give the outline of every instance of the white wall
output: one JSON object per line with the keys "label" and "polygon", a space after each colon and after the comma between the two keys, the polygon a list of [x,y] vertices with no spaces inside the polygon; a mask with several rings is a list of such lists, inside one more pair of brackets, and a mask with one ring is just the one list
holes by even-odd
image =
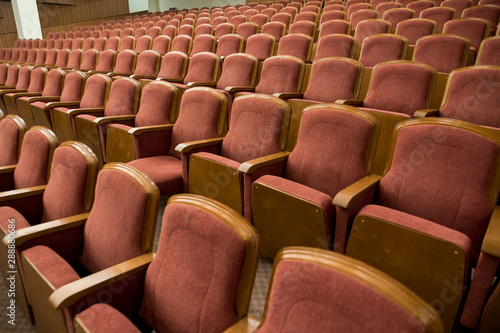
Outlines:
{"label": "white wall", "polygon": [[175,7],[178,9],[188,8],[189,9],[196,7],[200,8],[205,7],[219,6],[221,7],[225,5],[229,5],[233,6],[237,4],[245,4],[245,0],[186,0],[159,0],[159,11],[165,11],[171,8]]}
{"label": "white wall", "polygon": [[18,36],[19,39],[27,38],[25,39],[34,38],[43,38],[41,28],[37,5],[36,0],[12,0],[12,7],[15,19]]}
{"label": "white wall", "polygon": [[129,12],[132,13],[142,11],[148,11],[148,1],[142,0],[128,0],[129,8]]}

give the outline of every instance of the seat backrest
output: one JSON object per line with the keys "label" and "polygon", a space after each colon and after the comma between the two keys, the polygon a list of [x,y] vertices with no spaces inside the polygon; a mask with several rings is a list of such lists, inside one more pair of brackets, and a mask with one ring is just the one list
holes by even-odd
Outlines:
{"label": "seat backrest", "polygon": [[169,79],[174,79],[180,81],[182,81],[186,75],[189,61],[188,57],[185,53],[176,51],[171,51],[166,54],[162,57],[161,66],[157,76],[158,78]]}
{"label": "seat backrest", "polygon": [[4,85],[7,86],[11,87],[15,87],[17,83],[18,79],[19,71],[22,66],[19,64],[12,64],[8,67],[7,72],[7,74]]}
{"label": "seat backrest", "polygon": [[396,112],[413,116],[415,111],[422,109],[428,108],[433,94],[437,78],[437,73],[435,69],[428,65],[411,61],[400,60],[382,63],[374,67],[369,87],[368,93],[363,103],[363,107]]}
{"label": "seat backrest", "polygon": [[169,36],[160,35],[154,39],[153,44],[151,49],[157,52],[161,55],[163,55],[170,51],[171,44],[171,40]]}
{"label": "seat backrest", "polygon": [[154,39],[160,35],[161,35],[162,29],[162,28],[155,26],[148,28],[148,33],[146,34]]}
{"label": "seat backrest", "polygon": [[48,73],[48,69],[44,67],[37,67],[32,71],[30,81],[27,92],[42,92],[44,88],[45,83],[47,74]]}
{"label": "seat backrest", "polygon": [[146,50],[150,50],[152,46],[153,40],[152,36],[144,35],[138,38],[137,39],[136,44],[134,50],[138,54]]}
{"label": "seat backrest", "polygon": [[323,24],[329,21],[336,20],[347,20],[347,16],[345,11],[341,10],[331,10],[333,11],[324,12],[321,17],[320,22],[320,24]]}
{"label": "seat backrest", "polygon": [[[434,34],[436,32],[437,26],[436,22],[428,19],[420,18],[414,18],[412,19],[405,20],[398,23],[395,31],[396,35],[402,36],[408,39],[409,45],[415,45],[418,39],[422,37]],[[420,0],[423,1],[428,1],[426,0]]]}
{"label": "seat backrest", "polygon": [[258,59],[250,54],[239,53],[237,54],[228,55],[224,60],[222,67],[222,72],[220,78],[217,83],[216,89],[225,89],[226,87],[245,86],[254,87],[256,83],[258,66]]}
{"label": "seat backrest", "polygon": [[452,34],[461,36],[470,40],[471,44],[470,45],[473,50],[478,50],[479,47],[482,40],[488,37],[490,32],[490,22],[487,20],[478,18],[469,18],[460,18],[452,20],[446,22],[443,28],[443,34]]}
{"label": "seat backrest", "polygon": [[245,53],[252,55],[260,59],[266,59],[273,56],[275,48],[276,43],[276,39],[272,35],[261,33],[250,36],[246,42]]}
{"label": "seat backrest", "polygon": [[212,25],[210,24],[199,24],[201,25],[197,25],[195,29],[195,33],[194,36],[196,37],[205,34],[213,35],[214,33],[214,29]]}
{"label": "seat backrest", "polygon": [[96,272],[148,252],[152,251],[155,228],[159,202],[159,193],[158,189],[151,179],[143,173],[129,165],[121,163],[107,163],[98,175],[95,193],[95,201],[84,227],[84,243],[83,252],[80,261],[90,272]]}
{"label": "seat backrest", "polygon": [[284,150],[285,141],[287,137],[290,120],[290,107],[286,102],[276,97],[260,94],[246,94],[235,99],[232,106],[229,130],[222,143],[221,155],[232,160],[240,163]]}
{"label": "seat backrest", "polygon": [[265,60],[263,64],[259,83],[256,87],[255,92],[271,95],[278,92],[291,92],[295,93],[301,90],[305,67],[305,63],[301,60],[292,56],[274,56]]}
{"label": "seat backrest", "polygon": [[192,45],[192,39],[190,36],[184,35],[177,35],[172,41],[171,51],[175,51],[182,52],[188,55],[191,53]]}
{"label": "seat backrest", "polygon": [[64,86],[64,80],[66,76],[66,72],[61,69],[52,69],[47,73],[44,88],[43,86],[42,97],[49,96],[60,96]]}
{"label": "seat backrest", "polygon": [[228,34],[220,37],[217,46],[216,54],[220,57],[225,57],[232,54],[237,53],[241,53],[243,50],[243,39],[240,35],[234,34]]}
{"label": "seat backrest", "polygon": [[337,57],[327,57],[315,61],[312,65],[308,86],[303,95],[304,99],[327,103],[333,103],[339,99],[356,99],[359,93],[361,81],[363,75],[364,67],[360,62],[352,59]]}
{"label": "seat backrest", "polygon": [[135,119],[135,126],[138,127],[167,124],[173,123],[175,121],[176,113],[176,108],[178,96],[178,89],[173,85],[164,81],[152,81],[144,86],[142,90],[140,106]]}
{"label": "seat backrest", "polygon": [[362,45],[365,38],[375,35],[382,34],[390,33],[392,26],[390,22],[380,19],[369,19],[359,22],[356,28],[354,36],[358,42],[358,45]]}
{"label": "seat backrest", "polygon": [[229,23],[221,23],[215,28],[214,35],[218,40],[224,36],[228,34],[234,34],[235,30],[235,26],[233,24]]}
{"label": "seat backrest", "polygon": [[202,87],[196,87],[186,90],[182,95],[179,110],[179,116],[175,123],[172,131],[170,147],[168,154],[181,159],[181,154],[174,149],[179,143],[212,138],[223,136],[227,128],[227,97],[221,92],[214,89]]}
{"label": "seat backrest", "polygon": [[70,71],[66,76],[64,82],[64,87],[61,94],[60,101],[63,102],[71,102],[80,101],[84,91],[85,85],[87,79],[87,75],[80,71]]}
{"label": "seat backrest", "polygon": [[280,251],[275,258],[271,281],[261,326],[254,332],[263,333],[274,332],[282,330],[291,330],[317,332],[380,332],[384,331],[399,332],[443,332],[440,316],[430,305],[397,280],[365,263],[330,251],[301,247],[288,247]]}
{"label": "seat backrest", "polygon": [[397,2],[391,2],[387,1],[389,2],[384,2],[377,5],[375,8],[379,13],[379,17],[381,17],[382,18],[384,14],[387,10],[389,10],[397,8],[402,8],[402,4]]}
{"label": "seat backrest", "polygon": [[137,52],[127,49],[119,52],[116,57],[116,62],[112,72],[127,75],[131,75],[134,71],[136,66],[137,60]]}
{"label": "seat backrest", "polygon": [[277,53],[278,56],[284,55],[288,55],[296,57],[300,59],[305,62],[310,62],[311,58],[313,42],[313,38],[307,35],[301,34],[293,34],[291,33],[281,38]]}
{"label": "seat backrest", "polygon": [[263,25],[262,28],[261,33],[263,33],[271,35],[275,38],[276,41],[278,41],[284,36],[286,29],[286,25],[281,22],[275,21],[273,22],[269,22]]}
{"label": "seat backrest", "polygon": [[236,33],[241,36],[242,36],[245,41],[251,36],[258,33],[259,29],[259,25],[253,22],[245,22],[238,25]]}
{"label": "seat backrest", "polygon": [[82,71],[86,71],[95,70],[96,68],[97,61],[99,56],[99,51],[95,49],[89,49],[83,53],[82,62],[81,60],[80,68]]}
{"label": "seat backrest", "polygon": [[90,211],[93,201],[94,191],[98,168],[98,163],[97,158],[90,148],[82,143],[74,141],[66,141],[56,148],[53,156],[50,177],[43,195],[43,213],[42,222],[50,221]]}
{"label": "seat backrest", "polygon": [[493,65],[500,66],[500,36],[495,36],[485,39],[481,44],[477,56],[476,65]]}
{"label": "seat backrest", "polygon": [[117,54],[117,52],[113,50],[108,49],[99,53],[99,55],[96,67],[96,71],[101,72],[112,72],[115,65]]}
{"label": "seat backrest", "polygon": [[50,174],[50,168],[54,151],[57,145],[57,138],[51,130],[41,126],[33,126],[24,136],[19,157],[14,173],[14,188],[17,189],[47,184]]}
{"label": "seat backrest", "polygon": [[161,56],[158,52],[151,50],[146,50],[139,54],[137,58],[137,64],[134,71],[134,75],[156,76],[158,72],[160,63]]}
{"label": "seat backrest", "polygon": [[365,10],[360,10],[353,13],[350,20],[351,25],[353,30],[356,30],[358,23],[365,20],[370,19],[378,19],[380,14],[376,11],[372,9],[363,9]]}
{"label": "seat backrest", "polygon": [[258,24],[260,29],[261,29],[263,25],[267,23],[269,20],[269,16],[262,14],[257,14],[250,17],[249,20],[251,22]]}
{"label": "seat backrest", "polygon": [[25,122],[19,115],[7,115],[6,117],[0,120],[0,148],[0,166],[4,166],[17,164],[21,146],[22,144],[23,138],[27,129]]}
{"label": "seat backrest", "polygon": [[[163,217],[163,227],[156,256],[146,272],[144,296],[139,315],[149,326],[157,331],[164,329],[175,331],[185,330],[194,332],[200,331],[222,332],[247,314],[252,287],[255,277],[260,243],[256,232],[243,217],[222,204],[201,196],[189,195],[177,195],[170,198]],[[158,292],[162,292],[162,300],[155,296]],[[193,300],[188,304],[182,300],[187,298]]]}
{"label": "seat backrest", "polygon": [[135,49],[136,39],[134,36],[128,36],[121,38],[120,45],[118,50],[120,51],[127,50],[133,50]]}
{"label": "seat backrest", "polygon": [[198,36],[194,38],[193,43],[192,49],[190,55],[191,56],[192,56],[201,52],[208,52],[215,53],[217,42],[216,38],[212,35],[207,34],[203,34]]}
{"label": "seat backrest", "polygon": [[105,106],[109,97],[109,93],[112,81],[110,77],[106,75],[102,74],[94,74],[87,79],[85,84],[85,88],[80,103],[80,108],[97,108]]}
{"label": "seat backrest", "polygon": [[47,51],[46,49],[42,48],[41,48],[36,51],[36,57],[34,63],[36,65],[43,65],[45,62]]}
{"label": "seat backrest", "polygon": [[[143,36],[147,34],[147,29],[143,27],[139,27],[134,30],[134,36],[136,40]],[[123,35],[123,32],[122,33]]]}
{"label": "seat backrest", "polygon": [[[27,55],[26,63],[32,64],[33,62],[34,64],[37,54],[37,50],[35,49],[29,49]],[[70,45],[71,47],[71,44]]]}
{"label": "seat backrest", "polygon": [[443,7],[447,7],[455,9],[456,13],[456,18],[458,18],[462,17],[462,14],[464,10],[472,6],[473,6],[473,1],[469,0],[446,0],[442,2],[440,6]]}
{"label": "seat backrest", "polygon": [[455,9],[447,7],[433,7],[428,9],[423,10],[420,14],[420,18],[424,18],[436,21],[438,31],[441,31],[443,27],[446,22],[455,18],[456,17],[456,13]]}
{"label": "seat backrest", "polygon": [[426,36],[419,39],[416,44],[413,57],[413,60],[433,66],[439,73],[449,73],[456,68],[465,67],[470,48],[470,41],[466,38],[457,35],[441,34],[433,34],[435,35]]}
{"label": "seat backrest", "polygon": [[372,9],[373,9],[373,6],[371,4],[362,2],[364,3],[362,3],[354,4],[350,6],[347,12],[347,20],[352,21],[352,16],[355,12],[363,10]]}
{"label": "seat backrest", "polygon": [[79,69],[80,67],[82,58],[84,53],[82,49],[74,49],[70,51],[67,64],[66,66],[69,68],[74,69]]}
{"label": "seat backrest", "polygon": [[70,38],[66,38],[63,43],[62,49],[63,48],[70,49],[72,48],[72,44],[73,40]]}
{"label": "seat backrest", "polygon": [[344,34],[332,34],[320,38],[318,42],[314,61],[324,58],[331,57],[340,57],[353,58],[358,44],[356,39],[354,37]]}
{"label": "seat backrest", "polygon": [[457,69],[450,74],[440,110],[440,116],[457,119],[480,125],[500,128],[500,120],[498,116],[500,113],[500,66],[474,66]]}
{"label": "seat backrest", "polygon": [[389,34],[380,34],[374,35],[368,37],[363,40],[359,61],[366,67],[372,67],[380,63],[395,60],[404,59],[407,51],[408,41],[405,37]]}
{"label": "seat backrest", "polygon": [[141,86],[139,82],[133,79],[126,77],[122,77],[112,82],[107,103],[104,112],[105,116],[130,115],[136,113],[138,109],[140,96]]}
{"label": "seat backrest", "polygon": [[396,8],[385,11],[383,15],[383,19],[391,23],[392,27],[396,27],[398,23],[404,20],[410,19],[415,17],[415,13],[412,9],[404,8]]}
{"label": "seat backrest", "polygon": [[499,171],[498,160],[500,149],[498,140],[494,133],[477,125],[453,119],[435,118],[433,119],[412,119],[399,124],[395,129],[385,176],[380,180],[377,199],[378,204],[429,220],[460,232],[469,237],[472,244],[471,259],[477,259],[484,234],[497,200]]}
{"label": "seat backrest", "polygon": [[94,47],[95,39],[96,38],[90,37],[86,38],[85,38],[82,45],[82,48],[84,51],[90,49]]}
{"label": "seat backrest", "polygon": [[184,84],[187,84],[191,82],[197,82],[211,84],[215,85],[219,77],[220,71],[220,58],[216,54],[209,52],[201,52],[194,55],[190,58],[190,61],[187,74],[184,78]]}
{"label": "seat backrest", "polygon": [[413,1],[408,4],[406,7],[415,11],[415,18],[419,18],[422,11],[426,9],[431,8],[436,6],[435,2],[428,0],[416,0],[418,1]]}
{"label": "seat backrest", "polygon": [[490,28],[491,28],[492,33],[495,32],[500,19],[500,6],[496,5],[478,5],[480,6],[475,6],[465,9],[462,14],[462,17],[471,17],[482,18],[488,20],[491,24]]}
{"label": "seat backrest", "polygon": [[62,49],[63,48],[63,44],[64,40],[63,38],[57,38],[59,39],[55,39],[54,44],[54,48],[58,49]]}
{"label": "seat backrest", "polygon": [[24,66],[19,69],[17,82],[15,88],[15,89],[20,90],[27,90],[29,86],[31,78],[31,74],[34,67],[30,66]]}
{"label": "seat backrest", "polygon": [[325,22],[321,24],[319,34],[319,39],[320,39],[325,36],[335,34],[349,34],[351,29],[351,23],[345,20],[341,19],[333,19],[335,20],[330,20]]}

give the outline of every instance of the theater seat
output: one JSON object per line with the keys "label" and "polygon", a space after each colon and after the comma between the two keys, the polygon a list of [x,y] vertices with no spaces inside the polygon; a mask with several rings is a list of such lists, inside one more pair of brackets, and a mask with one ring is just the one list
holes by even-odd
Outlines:
{"label": "theater seat", "polygon": [[22,118],[16,115],[7,115],[6,117],[0,120],[0,166],[17,165],[22,143],[26,130],[26,125]]}
{"label": "theater seat", "polygon": [[6,94],[11,94],[23,92],[26,92],[29,86],[31,78],[31,74],[34,67],[30,66],[23,66],[18,69],[17,80],[14,88],[0,88],[0,108],[4,113],[8,113],[5,102],[4,97]]}
{"label": "theater seat", "polygon": [[48,72],[47,68],[41,67],[33,69],[30,77],[30,81],[27,90],[23,91],[15,92],[9,92],[3,95],[3,100],[5,104],[5,110],[7,114],[18,114],[16,99],[23,96],[39,96],[43,90],[45,82],[46,75]]}
{"label": "theater seat", "polygon": [[[77,330],[83,327],[89,332],[115,332],[117,328],[127,332],[140,332],[131,321],[139,317],[149,328],[156,331],[189,332],[205,331],[210,332],[221,332],[247,315],[259,256],[259,237],[253,228],[238,214],[224,205],[204,197],[191,195],[177,195],[170,198],[164,214],[158,250],[155,256],[142,256],[121,265],[122,275],[110,275],[106,281],[122,281],[139,276],[145,281],[135,289],[126,287],[125,293],[135,296],[130,299],[136,312],[125,314],[113,307],[123,307],[123,304],[112,302],[112,306],[105,304],[97,304],[75,316],[75,326]],[[161,298],[156,296],[161,292]]]}
{"label": "theater seat", "polygon": [[[83,285],[102,276],[99,272],[141,255],[151,253],[152,249],[159,202],[159,191],[148,177],[128,165],[114,163],[106,165],[98,174],[95,192],[95,202],[90,212],[71,217],[45,223],[43,232],[36,228],[26,228],[22,234],[18,236],[18,243],[22,244],[36,239],[36,245],[24,250],[21,255],[28,298],[39,330],[44,331],[73,332],[73,315],[91,305],[86,298],[75,298],[55,307],[49,298],[53,292],[59,292],[66,285],[72,285],[66,288],[74,292],[79,290],[75,285]],[[119,302],[132,297],[118,293],[114,290],[113,299]],[[131,281],[130,284],[140,284],[140,281]]]}
{"label": "theater seat", "polygon": [[481,42],[476,61],[476,65],[491,65],[500,66],[500,36],[495,36],[486,39]]}
{"label": "theater seat", "polygon": [[[273,258],[280,249],[287,246],[307,246],[326,249],[330,249],[332,232],[335,222],[335,209],[332,203],[333,197],[341,190],[369,174],[372,165],[379,129],[379,124],[375,117],[350,106],[341,106],[333,104],[321,104],[305,108],[300,123],[297,143],[292,152],[278,161],[280,165],[271,175],[265,175],[256,179],[252,185],[252,201],[244,203],[252,206],[253,223],[262,238],[263,255]],[[259,162],[254,164],[247,162],[245,166],[248,171],[244,173],[244,181],[258,173],[263,165],[269,169],[269,162],[261,158]]]}
{"label": "theater seat", "polygon": [[328,251],[303,247],[290,247],[282,250],[275,259],[263,316],[261,320],[248,316],[224,332],[230,333],[247,332],[258,332],[263,333],[283,331],[316,332],[433,332],[438,333],[443,332],[443,327],[438,313],[422,299],[402,284],[380,271],[360,261]]}

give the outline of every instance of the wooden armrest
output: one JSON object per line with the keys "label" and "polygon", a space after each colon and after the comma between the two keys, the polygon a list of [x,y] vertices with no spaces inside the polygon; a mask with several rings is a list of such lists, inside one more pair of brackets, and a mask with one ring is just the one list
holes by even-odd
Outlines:
{"label": "wooden armrest", "polygon": [[340,99],[335,101],[335,104],[351,105],[352,106],[361,107],[363,104],[363,100],[349,99]]}
{"label": "wooden armrest", "polygon": [[261,322],[257,319],[253,317],[248,315],[224,331],[224,333],[250,333],[255,331],[258,327],[260,323]]}
{"label": "wooden armrest", "polygon": [[183,83],[183,79],[166,78],[156,78],[156,81],[165,81],[173,83]]}
{"label": "wooden armrest", "polygon": [[129,130],[128,133],[132,135],[139,135],[143,133],[161,131],[170,131],[172,130],[174,125],[172,124],[168,124],[164,125],[154,125],[150,126],[136,127]]}
{"label": "wooden armrest", "polygon": [[500,258],[500,206],[495,206],[494,210],[492,215],[482,243],[481,251]]}
{"label": "wooden armrest", "polygon": [[16,87],[14,86],[10,86],[2,85],[1,87],[0,85],[0,89],[13,89]]}
{"label": "wooden armrest", "polygon": [[130,77],[128,76],[132,75],[132,73],[122,73],[112,72],[105,74],[111,77],[112,76],[123,76]]}
{"label": "wooden armrest", "polygon": [[61,310],[70,306],[80,299],[106,287],[129,276],[137,274],[138,272],[146,270],[153,259],[153,253],[150,252],[123,262],[65,285],[57,289],[50,295],[49,300],[56,310]]}
{"label": "wooden armrest", "polygon": [[201,87],[210,87],[215,88],[215,83],[211,83],[195,82],[190,82],[186,84],[188,85],[187,86],[191,88],[192,87],[196,87],[200,86]]}
{"label": "wooden armrest", "polygon": [[[21,245],[30,240],[33,239],[65,230],[77,227],[83,225],[86,221],[90,213],[88,212],[68,217],[31,226],[26,228],[20,229],[16,231],[16,246]],[[6,235],[3,239],[3,242],[6,246],[8,243],[8,239]]]}
{"label": "wooden armrest", "polygon": [[68,107],[75,106],[79,106],[80,104],[80,102],[79,101],[75,101],[73,102],[51,102],[46,105],[46,107],[50,108],[61,107],[70,106]]}
{"label": "wooden armrest", "polygon": [[40,92],[30,92],[32,93],[26,92],[22,92],[24,93],[17,93],[13,95],[14,98],[25,97],[40,96],[43,94]]}
{"label": "wooden armrest", "polygon": [[299,93],[291,93],[284,92],[280,93],[274,93],[273,96],[281,99],[286,100],[294,98],[303,98],[303,94]]}
{"label": "wooden armrest", "polygon": [[255,87],[245,86],[236,86],[232,87],[226,87],[224,90],[228,92],[253,92],[255,91]]}
{"label": "wooden armrest", "polygon": [[47,101],[58,101],[60,100],[60,96],[40,96],[36,97],[30,97],[28,100],[29,103],[40,101],[46,102]]}
{"label": "wooden armrest", "polygon": [[195,149],[211,146],[217,145],[221,145],[224,138],[222,137],[218,137],[220,138],[216,138],[200,140],[182,143],[178,144],[175,148],[176,151],[182,153],[187,153],[192,150]]}
{"label": "wooden armrest", "polygon": [[439,109],[423,109],[415,111],[413,117],[417,118],[430,117],[435,117],[438,115],[439,111]]}
{"label": "wooden armrest", "polygon": [[26,91],[28,90],[18,89],[5,89],[1,91],[0,94],[15,93],[27,92]]}
{"label": "wooden armrest", "polygon": [[0,202],[3,202],[13,200],[21,199],[27,197],[43,194],[46,188],[46,185],[39,185],[41,186],[37,186],[19,189],[12,190],[8,191],[0,192]]}
{"label": "wooden armrest", "polygon": [[68,115],[72,116],[76,116],[80,114],[100,113],[101,113],[105,111],[105,108],[103,107],[101,108],[83,108],[73,109],[68,111]]}
{"label": "wooden armrest", "polygon": [[100,117],[95,119],[94,122],[95,123],[100,125],[103,124],[111,122],[116,122],[130,120],[134,120],[136,116],[137,115],[124,115],[120,116],[114,116]]}
{"label": "wooden armrest", "polygon": [[0,174],[11,173],[13,173],[15,170],[17,164],[12,165],[2,166],[0,168]]}
{"label": "wooden armrest", "polygon": [[239,166],[238,171],[242,172],[246,174],[250,174],[263,167],[280,162],[287,160],[287,159],[291,152],[284,151],[254,159],[243,163]]}
{"label": "wooden armrest", "polygon": [[150,75],[132,75],[129,77],[137,80],[142,79],[148,79],[155,80],[156,78],[156,76]]}
{"label": "wooden armrest", "polygon": [[357,199],[363,195],[372,188],[377,185],[382,176],[371,174],[361,179],[337,193],[332,202],[333,205],[346,209],[351,207]]}

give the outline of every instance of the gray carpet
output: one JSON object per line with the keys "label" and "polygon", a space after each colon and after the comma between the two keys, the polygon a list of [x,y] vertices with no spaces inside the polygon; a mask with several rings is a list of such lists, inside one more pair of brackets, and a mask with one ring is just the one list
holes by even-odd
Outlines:
{"label": "gray carpet", "polygon": [[[269,281],[272,270],[272,261],[268,258],[262,257],[259,262],[257,275],[254,286],[250,307],[249,314],[257,318],[261,318],[264,307],[267,294]],[[33,333],[37,332],[36,331],[35,327],[30,324],[27,318],[21,310],[17,309],[16,314],[15,326],[8,324],[7,307],[9,303],[9,299],[7,294],[7,290],[4,283],[0,283],[0,332],[3,333]],[[161,197],[160,208],[155,238],[154,249],[156,250],[158,243],[161,227],[161,221],[168,197]]]}

